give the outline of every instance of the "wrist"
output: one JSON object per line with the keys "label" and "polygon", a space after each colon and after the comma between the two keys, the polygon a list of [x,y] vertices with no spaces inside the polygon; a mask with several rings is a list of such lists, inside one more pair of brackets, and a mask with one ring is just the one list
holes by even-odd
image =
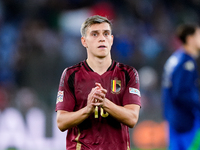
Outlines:
{"label": "wrist", "polygon": [[91,110],[93,109],[88,106],[85,106],[83,109],[83,115],[90,116],[91,115],[93,111]]}
{"label": "wrist", "polygon": [[110,100],[106,98],[105,99],[103,105],[101,106],[103,109],[110,108],[108,106],[110,102]]}

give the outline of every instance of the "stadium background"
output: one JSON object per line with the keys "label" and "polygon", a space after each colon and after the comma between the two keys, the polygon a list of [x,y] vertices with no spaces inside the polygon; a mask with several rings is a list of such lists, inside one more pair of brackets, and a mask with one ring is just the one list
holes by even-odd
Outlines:
{"label": "stadium background", "polygon": [[55,107],[57,91],[60,78],[62,72],[65,68],[85,59],[86,57],[86,52],[80,41],[80,24],[89,16],[97,14],[107,16],[113,23],[114,44],[112,50],[112,57],[116,60],[135,67],[139,71],[140,78],[142,101],[142,108],[140,114],[139,122],[134,129],[130,129],[131,143],[131,148],[146,149],[165,149],[167,144],[167,127],[162,115],[161,87],[162,71],[164,63],[171,53],[180,46],[180,42],[176,39],[174,31],[176,26],[181,23],[188,22],[200,22],[200,0],[116,0],[58,0],[1,0],[0,3],[0,150],[41,150],[45,149],[52,150],[65,150],[65,136],[66,132],[62,133],[57,129],[55,119]]}

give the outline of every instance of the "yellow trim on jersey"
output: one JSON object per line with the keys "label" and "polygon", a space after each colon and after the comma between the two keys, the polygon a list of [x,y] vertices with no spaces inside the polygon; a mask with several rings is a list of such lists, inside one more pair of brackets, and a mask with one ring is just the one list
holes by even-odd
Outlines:
{"label": "yellow trim on jersey", "polygon": [[116,92],[116,80],[113,80],[113,91]]}
{"label": "yellow trim on jersey", "polygon": [[76,150],[81,150],[81,144],[79,143],[77,143],[76,148]]}
{"label": "yellow trim on jersey", "polygon": [[81,134],[79,128],[78,131],[78,135],[75,139],[76,143],[77,141],[76,150],[81,150],[81,143],[79,142],[79,138]]}
{"label": "yellow trim on jersey", "polygon": [[129,143],[127,140],[127,150],[130,150]]}

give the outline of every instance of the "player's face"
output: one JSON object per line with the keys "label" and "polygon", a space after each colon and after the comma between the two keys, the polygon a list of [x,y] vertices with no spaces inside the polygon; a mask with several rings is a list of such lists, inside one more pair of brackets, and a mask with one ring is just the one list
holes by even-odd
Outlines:
{"label": "player's face", "polygon": [[110,55],[111,45],[112,47],[113,41],[113,35],[111,35],[111,29],[108,23],[102,23],[98,24],[94,24],[87,28],[86,36],[81,38],[82,43],[84,47],[86,47],[88,54],[88,55],[96,57],[103,58],[109,55]]}

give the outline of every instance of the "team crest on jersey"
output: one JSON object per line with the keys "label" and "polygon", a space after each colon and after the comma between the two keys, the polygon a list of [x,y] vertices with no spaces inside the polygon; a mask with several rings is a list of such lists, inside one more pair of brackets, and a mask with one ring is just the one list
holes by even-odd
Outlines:
{"label": "team crest on jersey", "polygon": [[119,93],[121,89],[121,81],[119,80],[111,80],[111,91],[114,93]]}
{"label": "team crest on jersey", "polygon": [[64,92],[65,91],[58,91],[57,99],[56,103],[61,102],[63,102]]}

